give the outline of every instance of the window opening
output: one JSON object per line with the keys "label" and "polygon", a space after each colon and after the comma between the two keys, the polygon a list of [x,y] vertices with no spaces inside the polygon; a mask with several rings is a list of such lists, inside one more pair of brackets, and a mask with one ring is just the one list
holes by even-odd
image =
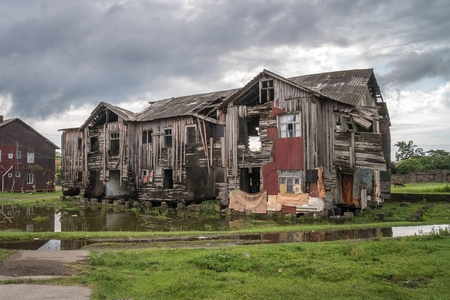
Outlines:
{"label": "window opening", "polygon": [[265,103],[269,101],[274,101],[274,85],[273,80],[269,80],[267,81],[262,81],[261,84],[261,93],[260,102],[261,104]]}
{"label": "window opening", "polygon": [[260,168],[258,167],[256,168],[244,168],[240,169],[240,189],[246,192],[251,193],[256,193],[260,191]]}
{"label": "window opening", "polygon": [[33,174],[29,173],[27,175],[27,184],[33,184],[34,182],[34,178]]}
{"label": "window opening", "polygon": [[286,115],[278,116],[279,124],[280,137],[282,138],[299,137],[301,136],[300,125],[300,118],[298,114],[289,114],[291,115]]}
{"label": "window opening", "polygon": [[34,153],[32,152],[28,152],[27,155],[27,163],[34,163]]}
{"label": "window opening", "polygon": [[260,119],[259,116],[254,116],[252,117],[247,117],[247,122],[248,142],[248,146],[251,151],[260,151],[261,149],[261,144],[259,128],[259,123]]}
{"label": "window opening", "polygon": [[84,174],[80,171],[78,171],[77,174],[77,180],[78,182],[82,182],[83,180],[82,175]]}
{"label": "window opening", "polygon": [[120,137],[119,133],[111,133],[110,136],[110,156],[116,156],[119,154],[120,150]]}
{"label": "window opening", "polygon": [[99,150],[99,145],[98,136],[95,136],[90,138],[90,151],[93,152],[98,152]]}
{"label": "window opening", "polygon": [[170,128],[166,129],[164,129],[164,137],[165,147],[172,147],[172,129]]}
{"label": "window opening", "polygon": [[78,150],[82,150],[82,139],[80,138],[78,138]]}
{"label": "window opening", "polygon": [[143,144],[152,143],[152,132],[151,130],[147,130],[142,132],[142,142]]}
{"label": "window opening", "polygon": [[164,172],[164,184],[163,188],[166,189],[173,189],[173,170],[171,169],[165,169]]}
{"label": "window opening", "polygon": [[280,170],[278,171],[279,183],[279,192],[282,193],[302,193],[301,181],[302,175],[302,171],[300,170]]}
{"label": "window opening", "polygon": [[190,125],[192,126],[187,126],[185,127],[186,131],[186,138],[185,142],[187,147],[195,147],[197,143],[197,139],[196,126],[194,125]]}

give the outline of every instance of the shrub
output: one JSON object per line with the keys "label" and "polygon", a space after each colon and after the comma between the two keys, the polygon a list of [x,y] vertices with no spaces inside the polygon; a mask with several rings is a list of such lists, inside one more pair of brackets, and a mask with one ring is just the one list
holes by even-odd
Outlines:
{"label": "shrub", "polygon": [[422,169],[422,166],[420,162],[416,159],[408,159],[404,161],[403,161],[397,165],[396,169],[397,173],[402,174],[407,174],[413,171]]}

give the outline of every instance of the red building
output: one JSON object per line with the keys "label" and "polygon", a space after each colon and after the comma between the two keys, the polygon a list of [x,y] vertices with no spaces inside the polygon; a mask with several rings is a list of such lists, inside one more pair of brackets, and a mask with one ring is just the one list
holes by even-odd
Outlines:
{"label": "red building", "polygon": [[59,148],[20,119],[16,118],[3,120],[3,116],[0,116],[0,165],[1,187],[2,192],[10,191],[21,192],[54,190],[55,166],[55,150]]}

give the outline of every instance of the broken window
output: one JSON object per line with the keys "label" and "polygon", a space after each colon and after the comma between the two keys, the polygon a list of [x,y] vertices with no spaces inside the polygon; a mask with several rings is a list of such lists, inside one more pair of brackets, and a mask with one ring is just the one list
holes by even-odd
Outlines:
{"label": "broken window", "polygon": [[302,193],[301,180],[302,175],[302,171],[300,170],[280,170],[278,171],[279,183],[279,192],[282,193]]}
{"label": "broken window", "polygon": [[269,80],[267,81],[263,81],[260,83],[261,89],[260,103],[262,104],[265,103],[269,101],[274,101],[274,85],[273,80]]}
{"label": "broken window", "polygon": [[34,163],[34,153],[32,152],[28,152],[27,155],[27,163]]}
{"label": "broken window", "polygon": [[82,182],[83,181],[82,176],[83,173],[80,171],[78,171],[77,174],[77,180],[78,182]]}
{"label": "broken window", "polygon": [[347,132],[357,131],[356,126],[356,125],[353,120],[354,119],[349,116],[339,115],[336,114],[335,116],[336,124],[335,131],[338,132],[346,133]]}
{"label": "broken window", "polygon": [[282,138],[299,137],[301,136],[300,125],[300,118],[298,114],[290,114],[286,115],[278,116],[279,128],[279,136]]}
{"label": "broken window", "polygon": [[259,116],[255,116],[251,117],[247,117],[247,123],[248,141],[248,145],[250,150],[253,151],[260,151],[261,149],[261,144],[259,128],[259,120],[260,120]]}
{"label": "broken window", "polygon": [[164,129],[164,143],[165,147],[172,147],[172,129],[170,128],[166,128],[168,129]]}
{"label": "broken window", "polygon": [[27,184],[33,184],[34,182],[34,175],[30,173],[28,173],[27,176]]}
{"label": "broken window", "polygon": [[119,154],[120,150],[120,137],[119,133],[111,133],[110,136],[110,156],[116,156]]}
{"label": "broken window", "polygon": [[98,136],[95,136],[90,138],[90,152],[98,152],[99,150],[99,145]]}
{"label": "broken window", "polygon": [[164,172],[164,184],[163,188],[166,189],[173,189],[173,170],[171,169],[165,169]]}
{"label": "broken window", "polygon": [[197,143],[196,125],[195,127],[195,125],[185,126],[186,131],[186,135],[185,142],[187,147],[195,147]]}
{"label": "broken window", "polygon": [[149,143],[150,145],[152,142],[152,132],[151,130],[147,130],[142,132],[142,143],[145,144]]}
{"label": "broken window", "polygon": [[151,183],[153,182],[153,172],[152,170],[144,169],[143,172],[143,182],[146,183],[148,182]]}
{"label": "broken window", "polygon": [[82,150],[82,139],[80,138],[78,138],[78,150]]}

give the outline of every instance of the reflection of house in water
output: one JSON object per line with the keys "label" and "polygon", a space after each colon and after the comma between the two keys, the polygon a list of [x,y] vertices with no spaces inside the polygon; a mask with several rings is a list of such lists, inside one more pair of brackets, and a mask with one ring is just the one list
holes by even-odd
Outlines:
{"label": "reflection of house in water", "polygon": [[16,205],[5,205],[1,207],[0,220],[4,221],[0,225],[1,230],[11,229],[31,232],[35,231],[40,232],[46,231],[53,232],[55,228],[55,221],[54,210],[53,208],[33,207],[34,206],[27,207],[23,207]]}
{"label": "reflection of house in water", "polygon": [[365,208],[367,201],[390,197],[390,122],[388,112],[372,69],[360,69],[325,73],[286,78],[266,70],[260,73],[243,87],[238,89],[173,98],[153,102],[140,114],[102,102],[98,105],[83,125],[78,128],[63,129],[62,146],[63,190],[67,194],[81,194],[87,197],[134,197],[142,201],[167,202],[171,205],[213,198],[219,199],[221,205],[242,211],[264,212],[268,209],[290,211],[289,206],[295,206],[293,212],[312,212],[326,210]]}

